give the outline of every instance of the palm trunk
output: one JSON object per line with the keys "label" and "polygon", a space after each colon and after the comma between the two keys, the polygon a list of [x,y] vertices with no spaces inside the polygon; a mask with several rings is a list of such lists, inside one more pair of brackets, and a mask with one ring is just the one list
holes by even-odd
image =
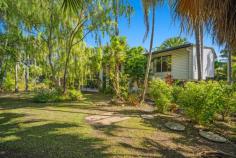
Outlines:
{"label": "palm trunk", "polygon": [[154,36],[155,19],[155,6],[153,6],[152,11],[152,28],[151,37],[149,50],[148,61],[146,69],[145,77],[144,82],[144,89],[142,94],[141,103],[142,104],[145,98],[146,93],[148,85],[149,72],[150,68],[152,55],[152,51]]}
{"label": "palm trunk", "polygon": [[18,86],[18,62],[16,62],[15,67],[15,92],[18,92],[19,91]]}
{"label": "palm trunk", "polygon": [[200,56],[201,58],[200,57],[201,69],[201,76],[203,79],[203,57],[204,49],[203,34],[203,25],[200,25],[200,32],[199,37],[200,35],[199,39],[200,37]]}
{"label": "palm trunk", "polygon": [[201,45],[202,45],[201,42],[201,29],[200,25],[198,25],[195,30],[196,47],[196,52],[197,64],[198,80],[199,82],[202,78],[201,69],[201,48],[202,50]]}

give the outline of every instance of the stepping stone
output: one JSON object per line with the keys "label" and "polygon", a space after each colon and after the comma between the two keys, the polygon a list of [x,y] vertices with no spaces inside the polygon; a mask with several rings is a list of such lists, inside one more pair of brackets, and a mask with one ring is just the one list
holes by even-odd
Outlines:
{"label": "stepping stone", "polygon": [[211,141],[216,142],[223,143],[227,142],[227,139],[219,135],[209,131],[205,131],[201,130],[199,132],[200,136],[201,136]]}
{"label": "stepping stone", "polygon": [[140,116],[143,118],[146,119],[153,119],[155,117],[152,115],[144,114]]}
{"label": "stepping stone", "polygon": [[129,119],[129,117],[121,116],[114,116],[100,120],[96,121],[93,122],[93,124],[108,125],[112,125],[110,124],[122,121]]}
{"label": "stepping stone", "polygon": [[85,118],[86,121],[91,122],[101,120],[112,116],[114,114],[111,112],[106,113],[100,114],[88,116]]}
{"label": "stepping stone", "polygon": [[86,117],[85,120],[89,122],[91,124],[107,125],[111,125],[110,124],[118,122],[129,119],[131,117],[127,117],[122,115],[114,115],[114,113],[102,113],[104,114],[99,114]]}
{"label": "stepping stone", "polygon": [[185,130],[185,126],[179,123],[172,122],[169,122],[165,123],[165,126],[170,129],[176,131],[184,131]]}

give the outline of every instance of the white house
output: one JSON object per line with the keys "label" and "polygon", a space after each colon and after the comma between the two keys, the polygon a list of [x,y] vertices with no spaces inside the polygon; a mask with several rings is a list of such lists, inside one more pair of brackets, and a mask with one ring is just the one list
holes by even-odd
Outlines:
{"label": "white house", "polygon": [[[187,44],[183,45],[167,49],[153,52],[151,67],[151,71],[153,75],[153,78],[163,78],[168,74],[172,75],[173,79],[188,80],[197,80],[198,76],[197,69],[196,46],[194,44]],[[217,56],[213,48],[209,47],[204,47],[204,50],[202,56],[201,54],[202,79],[204,80],[208,78],[213,78],[214,76],[214,62]]]}

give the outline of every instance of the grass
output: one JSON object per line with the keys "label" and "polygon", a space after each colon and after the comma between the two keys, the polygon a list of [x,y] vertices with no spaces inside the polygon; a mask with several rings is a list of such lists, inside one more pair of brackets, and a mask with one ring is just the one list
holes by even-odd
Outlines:
{"label": "grass", "polygon": [[[140,114],[147,113],[152,113],[150,107],[140,107],[140,108],[125,106],[125,107],[105,105],[111,98],[100,94],[85,94],[85,100],[79,102],[47,103],[32,103],[30,94],[2,94],[0,97],[0,157],[13,158],[40,158],[44,157],[51,158],[99,158],[122,157],[196,157],[205,151],[214,151],[218,150],[232,154],[236,153],[236,145],[233,143],[220,144],[211,142],[199,137],[197,128],[196,128],[184,118],[174,114],[163,115],[159,114],[152,120],[145,120],[140,118]],[[93,126],[84,121],[86,116],[110,111],[130,116],[130,119],[107,126]],[[172,132],[164,127],[164,123],[169,120],[172,120],[180,122],[186,125],[187,129],[185,132]],[[235,126],[231,124],[230,128],[227,128],[227,134],[235,135]]]}

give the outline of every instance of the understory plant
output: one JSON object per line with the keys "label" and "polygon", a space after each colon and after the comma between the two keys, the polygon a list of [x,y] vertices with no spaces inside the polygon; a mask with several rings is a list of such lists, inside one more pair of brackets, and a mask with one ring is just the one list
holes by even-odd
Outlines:
{"label": "understory plant", "polygon": [[183,87],[175,85],[172,87],[172,103],[173,103],[177,104],[179,97],[179,96],[183,89]]}
{"label": "understory plant", "polygon": [[234,112],[236,107],[236,93],[234,88],[235,87],[224,83],[219,83],[220,88],[219,89],[218,91],[214,93],[216,100],[215,98],[215,103],[217,106],[218,112],[221,116],[222,120],[224,121],[226,117],[230,115],[230,113]]}
{"label": "understory plant", "polygon": [[172,95],[171,94],[172,90],[171,86],[170,86],[164,81],[160,79],[155,79],[157,80],[153,80],[150,84],[150,95],[152,98],[154,100],[159,112],[166,112],[170,106],[171,102]]}
{"label": "understory plant", "polygon": [[235,93],[232,88],[232,86],[228,85],[225,83],[221,83],[213,81],[207,81],[209,82],[202,81],[198,83],[192,82],[185,83],[184,89],[183,89],[178,97],[178,102],[180,106],[184,109],[185,114],[189,117],[195,122],[202,124],[206,124],[214,121],[216,114],[221,114],[222,118],[223,119],[232,112],[233,107],[235,106],[235,102],[234,97]]}
{"label": "understory plant", "polygon": [[7,92],[9,92],[13,90],[14,88],[15,83],[13,79],[8,75],[7,76],[4,80],[3,82],[2,89]]}
{"label": "understory plant", "polygon": [[62,90],[63,89],[58,88],[54,88],[52,89],[37,89],[35,92],[35,96],[34,94],[33,100],[36,102],[42,103],[51,102],[70,101],[77,101],[82,99],[82,93],[79,91],[74,89],[70,90],[67,90],[64,94]]}

